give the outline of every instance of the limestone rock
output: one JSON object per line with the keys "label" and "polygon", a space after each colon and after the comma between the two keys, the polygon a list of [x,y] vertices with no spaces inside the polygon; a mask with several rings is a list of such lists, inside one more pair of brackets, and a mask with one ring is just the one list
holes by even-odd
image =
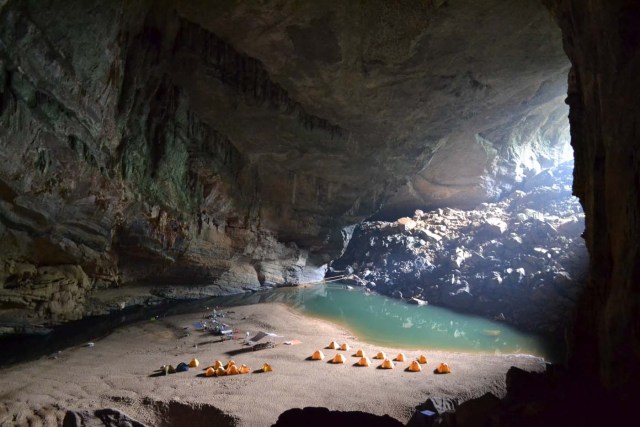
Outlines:
{"label": "limestone rock", "polygon": [[458,406],[458,401],[454,399],[439,397],[435,396],[430,398],[423,404],[418,406],[415,410],[429,410],[439,415],[442,415],[446,412],[454,412]]}
{"label": "limestone rock", "polygon": [[[531,1],[429,2],[284,2],[276,6],[268,2],[248,7],[241,1],[120,4],[93,0],[74,2],[56,0],[44,6],[37,2],[2,2],[0,15],[0,264],[47,266],[75,265],[82,268],[97,292],[138,283],[159,285],[167,296],[183,294],[177,287],[202,288],[205,296],[318,280],[329,261],[341,255],[356,223],[374,213],[409,180],[418,198],[441,205],[459,201],[485,201],[505,192],[529,172],[541,168],[559,148],[549,142],[566,133],[564,96],[567,65],[556,26],[540,3]],[[32,322],[57,321],[82,316],[84,285],[60,289],[53,303],[41,306],[29,294],[31,288],[16,285],[30,273],[25,271],[0,277],[1,286],[12,288],[0,312],[16,305],[33,314]],[[424,240],[438,240],[444,230],[435,228]],[[495,28],[502,28],[497,44]]]}
{"label": "limestone rock", "polygon": [[[584,285],[588,260],[580,226],[560,231],[561,225],[575,220],[584,225],[584,215],[578,202],[566,187],[571,181],[570,165],[564,164],[543,175],[555,177],[554,188],[548,186],[547,178],[534,181],[543,183],[542,187],[529,186],[529,192],[519,190],[497,203],[484,203],[472,210],[440,209],[429,212],[421,211],[411,219],[416,225],[410,230],[398,228],[394,223],[367,222],[358,227],[343,257],[332,264],[332,268],[340,268],[347,263],[357,276],[366,272],[366,280],[376,283],[376,291],[388,295],[427,300],[432,304],[445,306],[494,318],[501,318],[522,328],[539,332],[561,334],[570,321],[572,310]],[[541,195],[554,193],[553,202]],[[412,236],[425,236],[421,243]],[[431,239],[427,236],[437,234],[441,239]]]}
{"label": "limestone rock", "polygon": [[142,427],[146,425],[134,420],[125,414],[115,409],[99,409],[94,411],[67,411],[63,421],[63,427]]}

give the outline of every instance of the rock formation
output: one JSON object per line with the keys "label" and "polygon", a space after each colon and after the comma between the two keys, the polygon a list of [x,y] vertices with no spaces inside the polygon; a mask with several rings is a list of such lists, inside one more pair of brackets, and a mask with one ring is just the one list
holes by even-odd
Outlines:
{"label": "rock formation", "polygon": [[568,64],[559,44],[560,33],[540,3],[546,4],[557,21],[571,66],[568,102],[576,164],[574,190],[586,210],[586,243],[592,260],[587,288],[578,311],[572,367],[576,373],[625,396],[635,396],[640,383],[639,258],[640,211],[638,150],[640,106],[635,99],[640,88],[640,4],[633,0],[444,0],[396,2],[214,2],[173,0],[130,2],[75,0],[45,2],[0,0],[0,308],[3,318],[54,322],[83,316],[87,296],[102,289],[142,282],[201,286],[204,293],[215,294],[308,280],[321,275],[327,262],[341,254],[352,225],[374,213],[383,201],[390,200],[382,214],[390,215],[422,205],[433,207],[487,202],[506,193],[538,167],[547,166],[556,138],[566,132],[561,105]]}
{"label": "rock formation", "polygon": [[638,394],[640,381],[640,299],[637,294],[640,281],[640,246],[637,238],[640,233],[640,187],[638,179],[639,164],[640,106],[635,99],[640,87],[640,4],[634,1],[622,0],[597,0],[586,3],[569,0],[547,1],[563,32],[564,47],[572,64],[567,101],[570,107],[571,141],[575,154],[574,191],[581,201],[586,215],[586,242],[591,259],[588,285],[578,310],[571,366],[575,375],[588,378],[595,384],[603,384],[609,391],[633,405]]}
{"label": "rock formation", "polygon": [[187,295],[214,295],[320,279],[328,262],[341,254],[354,224],[371,215],[409,179],[417,200],[394,195],[399,210],[418,202],[439,205],[492,200],[549,162],[566,132],[565,79],[568,64],[561,48],[559,31],[542,4],[529,0],[375,2],[215,2],[167,0],[159,2],[73,1],[30,2],[7,0],[0,2],[0,313],[11,321],[54,322],[77,318],[91,310],[86,303],[97,291],[137,283],[187,287]]}
{"label": "rock formation", "polygon": [[575,306],[585,281],[588,257],[581,235],[584,229],[584,215],[577,199],[571,195],[572,161],[550,169],[528,180],[522,190],[518,190],[498,203],[485,203],[473,210],[443,209],[427,213],[418,210],[413,218],[405,217],[393,222],[365,222],[357,227],[343,256],[331,264],[341,275],[346,268],[372,290],[416,302],[424,301],[505,321],[531,331],[563,335],[570,326]]}

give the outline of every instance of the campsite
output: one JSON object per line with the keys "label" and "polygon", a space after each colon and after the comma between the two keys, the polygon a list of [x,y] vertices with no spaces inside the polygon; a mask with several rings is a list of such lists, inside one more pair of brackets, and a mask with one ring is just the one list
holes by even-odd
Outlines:
{"label": "campsite", "polygon": [[[279,414],[292,407],[322,406],[334,410],[358,410],[380,415],[386,414],[406,423],[427,397],[435,395],[460,401],[489,392],[499,396],[505,394],[504,375],[512,365],[531,371],[544,370],[543,359],[529,356],[481,354],[390,348],[361,341],[349,331],[333,323],[305,316],[283,304],[264,303],[226,308],[223,322],[232,327],[232,333],[217,335],[195,323],[204,323],[209,312],[184,314],[134,324],[117,330],[107,337],[96,341],[93,347],[81,346],[63,351],[57,355],[5,369],[0,384],[7,398],[9,412],[20,413],[25,423],[31,418],[62,419],[64,412],[59,408],[114,408],[141,422],[160,426],[178,413],[194,421],[191,425],[205,425],[214,418],[219,425],[253,426],[274,424]],[[224,367],[232,359],[239,372],[243,365],[251,369],[247,374],[227,375],[206,375],[218,360]],[[189,369],[170,374],[161,368],[167,365],[177,366],[183,362]],[[449,375],[433,374],[442,362],[452,369]],[[323,353],[324,360],[311,360],[315,351]],[[274,343],[262,349],[253,350],[260,343]],[[419,362],[420,371],[410,369],[413,361]],[[340,355],[344,363],[329,363]],[[394,369],[381,369],[387,360]],[[22,390],[39,390],[37,395]],[[334,340],[336,349],[328,348]],[[69,375],[74,377],[73,384],[68,381]],[[383,359],[375,359],[382,352]]]}

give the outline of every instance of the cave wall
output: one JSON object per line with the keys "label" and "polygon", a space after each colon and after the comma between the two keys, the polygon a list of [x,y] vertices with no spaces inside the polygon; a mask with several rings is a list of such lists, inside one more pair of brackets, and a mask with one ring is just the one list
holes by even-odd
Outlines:
{"label": "cave wall", "polygon": [[444,206],[458,200],[483,201],[509,190],[521,173],[503,165],[545,162],[551,136],[566,127],[561,99],[568,63],[561,48],[559,30],[541,3],[535,0],[498,0],[329,2],[157,1],[49,1],[0,0],[0,317],[11,320],[56,321],[82,317],[95,291],[142,283],[182,287],[189,296],[212,295],[310,281],[322,277],[326,264],[341,254],[354,224],[376,212],[396,191],[420,170],[438,176],[438,188],[425,185],[421,201],[428,195]]}
{"label": "cave wall", "polygon": [[640,3],[632,0],[595,0],[587,2],[568,0],[549,2],[562,30],[565,49],[572,63],[567,101],[570,107],[571,138],[575,153],[574,192],[581,200],[586,214],[586,242],[591,256],[590,279],[578,312],[572,361],[572,368],[581,376],[586,376],[612,390],[625,392],[628,399],[637,396],[640,373],[640,247],[638,239],[640,232],[640,105],[637,101],[640,85]]}
{"label": "cave wall", "polygon": [[[176,15],[174,9],[155,2],[124,4],[117,2],[19,2],[3,2],[0,9],[0,137],[2,165],[0,172],[0,305],[3,322],[61,321],[79,318],[88,312],[88,298],[92,291],[139,283],[197,286],[182,296],[206,296],[316,280],[324,275],[323,263],[342,250],[346,220],[329,218],[317,203],[316,194],[325,182],[312,177],[299,177],[298,198],[310,200],[304,222],[296,212],[282,216],[277,188],[262,189],[269,184],[270,163],[259,164],[223,131],[234,120],[198,115],[188,89],[180,85],[185,69],[197,67],[204,79],[212,79],[211,103],[230,110],[234,101],[254,110],[239,128],[251,119],[280,120],[292,138],[331,141],[334,128],[325,121],[307,112],[270,78],[261,63],[238,52],[225,41]],[[333,209],[354,212],[348,223],[358,220],[348,184],[336,184]],[[323,246],[320,256],[311,248]]]}

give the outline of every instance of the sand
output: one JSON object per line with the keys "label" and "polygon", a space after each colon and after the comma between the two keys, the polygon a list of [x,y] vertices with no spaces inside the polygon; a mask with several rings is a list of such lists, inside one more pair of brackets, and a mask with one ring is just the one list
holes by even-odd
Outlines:
{"label": "sand", "polygon": [[[495,355],[443,352],[426,348],[420,351],[383,347],[360,341],[343,328],[327,321],[307,317],[281,304],[261,304],[228,308],[226,321],[241,331],[271,331],[283,336],[275,348],[246,353],[240,340],[219,341],[217,337],[191,328],[185,338],[183,327],[202,320],[203,313],[177,316],[139,323],[117,330],[91,347],[79,347],[65,350],[57,356],[14,366],[0,371],[0,425],[59,425],[67,409],[116,408],[139,421],[153,425],[181,423],[194,427],[216,420],[219,425],[266,426],[273,424],[284,410],[298,407],[323,406],[333,410],[359,410],[381,415],[386,413],[405,424],[413,413],[415,406],[434,396],[468,399],[490,392],[502,397],[505,392],[505,374],[512,365],[534,372],[545,369],[542,359],[520,355]],[[231,359],[257,370],[266,362],[273,366],[273,372],[209,378],[203,376],[204,368],[218,360],[225,362]],[[394,357],[402,350],[408,361],[395,363],[395,370],[378,370],[379,360],[369,368],[352,366],[359,359],[353,356],[359,347],[371,358],[381,350]],[[161,365],[190,361],[195,356],[201,363],[199,368],[166,376],[153,376]],[[420,373],[406,372],[405,368],[420,354],[426,354],[428,363]],[[323,348],[333,340],[351,345],[351,351],[342,352]],[[447,375],[435,375],[433,371],[439,362],[447,362],[453,372]],[[347,364],[332,365],[326,361],[339,352],[345,355]],[[328,357],[323,361],[306,360],[318,348]],[[298,345],[283,345],[288,340],[300,340]]]}

